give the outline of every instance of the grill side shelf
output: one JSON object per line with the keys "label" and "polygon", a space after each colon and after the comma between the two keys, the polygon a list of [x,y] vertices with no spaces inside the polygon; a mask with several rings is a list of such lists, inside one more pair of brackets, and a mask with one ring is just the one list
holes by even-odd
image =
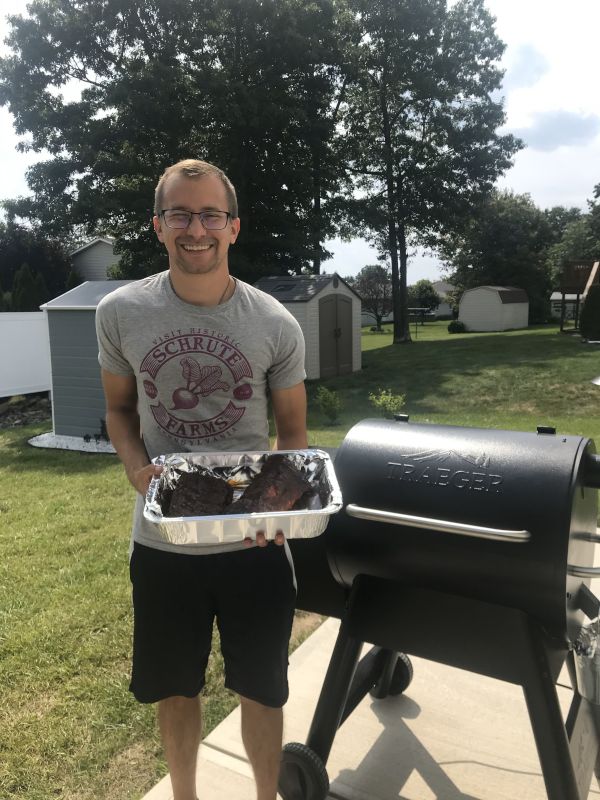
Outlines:
{"label": "grill side shelf", "polygon": [[349,504],[344,508],[347,515],[355,518],[384,523],[424,529],[442,533],[448,533],[510,543],[525,543],[529,541],[532,534],[526,530],[509,530],[485,527],[431,518],[409,515],[400,513],[362,507],[354,504]]}

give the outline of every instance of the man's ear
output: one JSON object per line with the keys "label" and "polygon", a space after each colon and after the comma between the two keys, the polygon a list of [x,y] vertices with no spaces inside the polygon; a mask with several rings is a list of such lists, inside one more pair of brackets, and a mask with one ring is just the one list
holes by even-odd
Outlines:
{"label": "man's ear", "polygon": [[163,234],[161,224],[159,217],[155,215],[153,218],[153,224],[154,230],[159,240],[159,241],[163,242]]}
{"label": "man's ear", "polygon": [[234,244],[239,234],[240,228],[240,218],[233,218],[230,223],[231,227],[231,239],[229,243]]}

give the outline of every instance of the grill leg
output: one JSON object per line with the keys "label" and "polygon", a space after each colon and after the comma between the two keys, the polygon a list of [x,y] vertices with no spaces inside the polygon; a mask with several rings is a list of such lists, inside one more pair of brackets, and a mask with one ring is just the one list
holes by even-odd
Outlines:
{"label": "grill leg", "polygon": [[547,651],[540,631],[531,624],[529,640],[531,645],[530,654],[524,654],[527,665],[523,682],[523,688],[546,787],[548,800],[585,800],[580,796],[572,761],[567,734],[550,668]]}
{"label": "grill leg", "polygon": [[307,746],[319,756],[324,764],[327,761],[335,735],[340,724],[347,700],[349,691],[358,663],[363,643],[348,635],[346,621],[342,620],[339,632],[317,704],[306,742]]}

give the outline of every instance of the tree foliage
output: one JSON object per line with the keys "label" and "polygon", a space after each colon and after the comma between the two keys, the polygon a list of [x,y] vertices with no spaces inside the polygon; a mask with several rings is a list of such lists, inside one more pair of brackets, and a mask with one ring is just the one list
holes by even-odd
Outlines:
{"label": "tree foliage", "polygon": [[529,196],[504,191],[493,193],[479,208],[476,214],[457,232],[447,235],[440,240],[439,251],[452,273],[450,281],[461,291],[483,285],[515,286],[523,289],[528,293],[531,322],[544,322],[547,317],[552,286],[546,260],[548,245],[553,238],[546,215],[537,208]]}
{"label": "tree foliage", "polygon": [[410,240],[430,243],[443,231],[452,230],[509,165],[520,143],[510,135],[499,135],[497,129],[504,121],[503,105],[491,96],[500,86],[502,74],[497,65],[504,48],[494,31],[493,20],[480,0],[459,0],[449,8],[444,0],[346,0],[360,25],[360,37],[354,51],[356,78],[348,88],[344,122],[349,163],[363,198],[349,205],[348,214],[352,224],[361,219],[369,228],[371,238],[382,254],[388,256],[392,267],[395,342],[410,341],[407,310],[406,270]]}
{"label": "tree foliage", "polygon": [[[0,222],[0,281],[5,290],[14,294],[14,283],[18,272],[25,263],[30,266],[33,274],[39,273],[44,283],[38,282],[39,290],[45,294],[40,301],[42,303],[64,292],[66,277],[70,268],[69,258],[61,241],[54,238],[48,238],[43,228],[29,228],[10,222]],[[26,310],[16,306],[13,295],[13,310]]]}
{"label": "tree foliage", "polygon": [[441,298],[434,288],[432,282],[425,279],[417,281],[414,285],[408,287],[408,306],[414,308],[426,308],[431,311],[435,310],[441,303]]}
{"label": "tree foliage", "polygon": [[594,341],[600,341],[600,285],[593,285],[589,291],[582,308],[580,320],[580,330],[583,338]]}
{"label": "tree foliage", "polygon": [[[334,233],[334,223],[325,200],[337,191],[343,171],[338,168],[335,152],[335,94],[338,89],[341,59],[336,41],[337,29],[332,0],[152,0],[104,0],[100,2],[34,0],[28,6],[30,18],[11,17],[10,55],[0,61],[0,100],[14,116],[17,133],[30,135],[29,149],[49,151],[51,158],[30,168],[27,179],[36,199],[12,202],[10,213],[38,217],[58,231],[79,224],[91,235],[103,230],[117,237],[122,271],[132,278],[164,268],[166,260],[150,226],[154,185],[165,167],[184,157],[201,157],[218,164],[229,174],[238,191],[242,233],[232,253],[232,268],[249,281],[264,273],[295,271],[316,265],[327,255],[322,243]],[[80,98],[68,99],[73,80],[81,87]]]}
{"label": "tree foliage", "polygon": [[392,290],[390,269],[382,265],[368,265],[361,269],[355,278],[348,279],[354,289],[360,296],[362,300],[362,310],[374,316],[377,330],[382,330],[382,320],[389,315],[392,309]]}

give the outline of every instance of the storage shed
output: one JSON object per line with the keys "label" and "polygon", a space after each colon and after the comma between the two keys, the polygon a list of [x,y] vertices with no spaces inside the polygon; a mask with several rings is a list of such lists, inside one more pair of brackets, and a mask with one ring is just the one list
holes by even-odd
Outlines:
{"label": "storage shed", "polygon": [[114,239],[110,237],[97,237],[71,253],[70,255],[73,269],[83,281],[106,281],[109,268],[119,263],[120,257],[114,253]]}
{"label": "storage shed", "polygon": [[338,274],[328,275],[310,275],[267,277],[260,279],[255,286],[280,301],[298,321],[304,334],[306,349],[305,367],[308,379],[326,378],[361,370],[361,298]]}
{"label": "storage shed", "polygon": [[459,306],[459,321],[463,322],[468,331],[501,331],[513,329],[526,328],[528,324],[529,305],[527,293],[522,289],[514,287],[490,286],[482,286],[464,291]]}
{"label": "storage shed", "polygon": [[95,313],[97,305],[104,296],[130,281],[88,281],[41,306],[47,314],[50,348],[53,430],[55,436],[90,437],[102,434],[105,415],[105,404],[98,360],[98,348],[95,329]]}

